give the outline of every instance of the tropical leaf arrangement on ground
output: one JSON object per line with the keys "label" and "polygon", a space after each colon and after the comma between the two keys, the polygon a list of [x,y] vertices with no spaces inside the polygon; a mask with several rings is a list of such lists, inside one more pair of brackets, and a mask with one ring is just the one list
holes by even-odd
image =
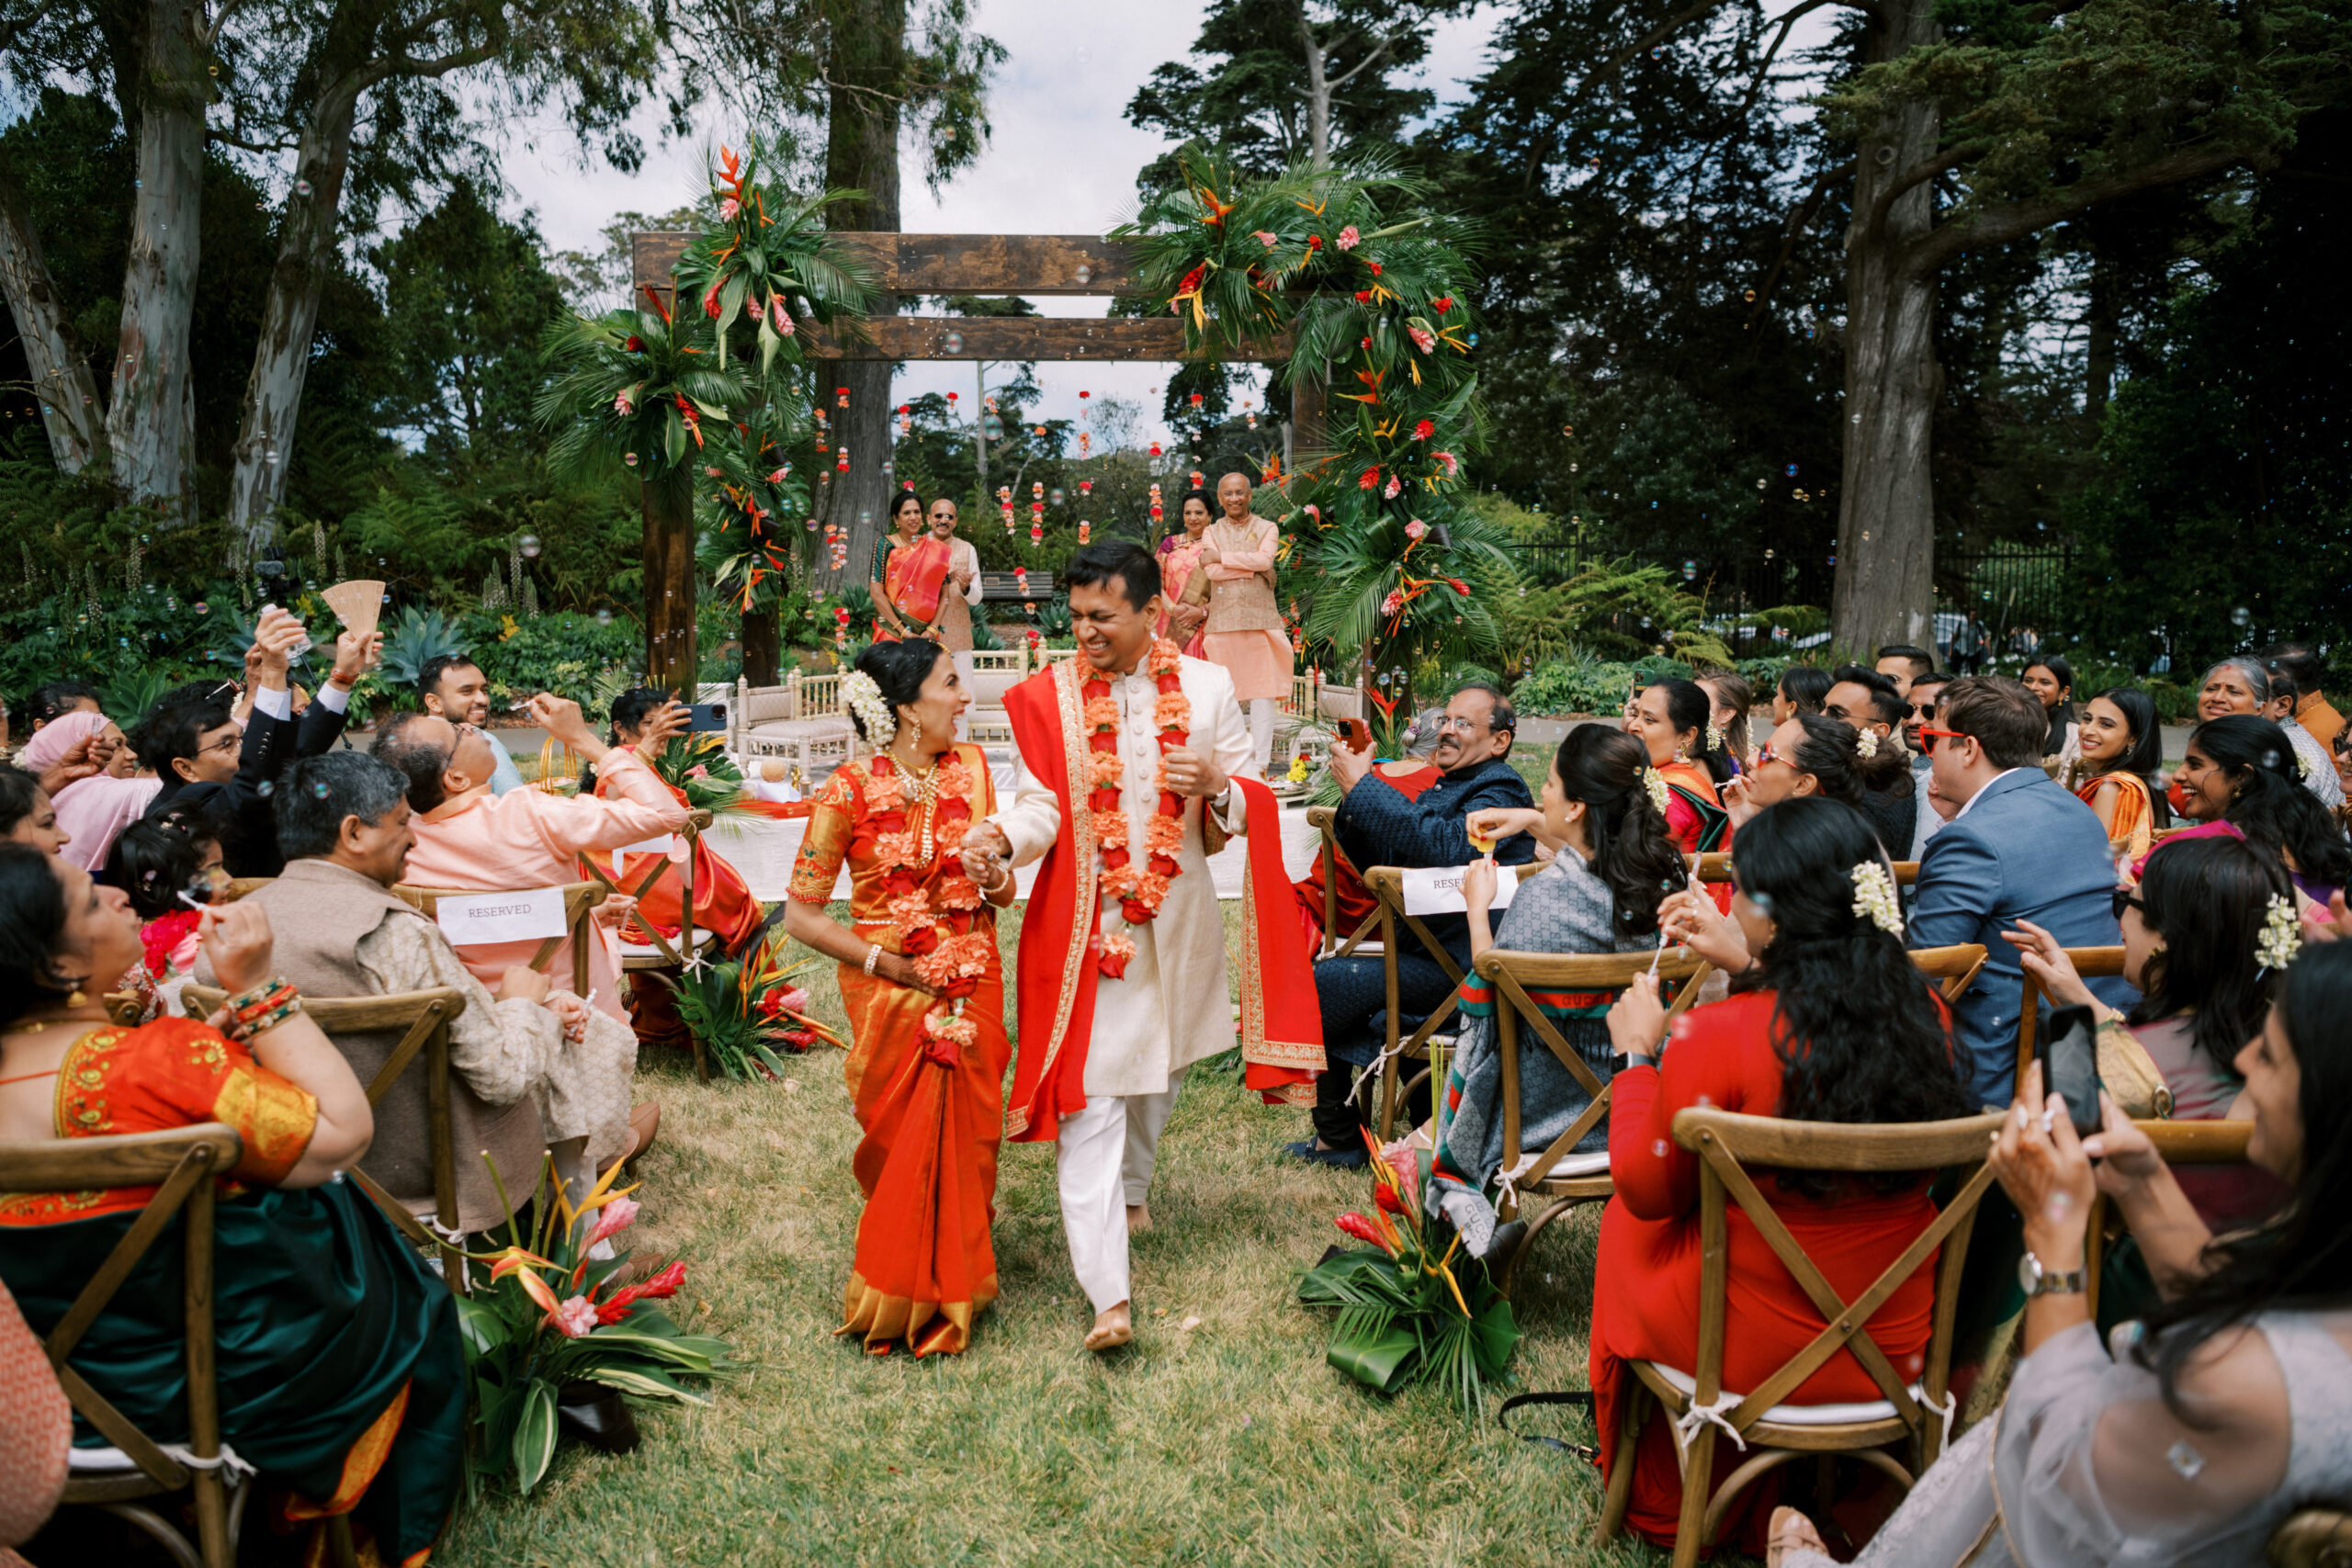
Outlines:
{"label": "tropical leaf arrangement on ground", "polygon": [[622,1167],[616,1161],[575,1209],[549,1161],[533,1232],[525,1235],[508,1201],[508,1246],[474,1262],[490,1264],[490,1283],[456,1299],[471,1386],[469,1456],[469,1488],[509,1479],[526,1495],[543,1479],[556,1451],[559,1393],[569,1382],[592,1382],[639,1397],[704,1403],[686,1380],[701,1382],[729,1370],[729,1348],[722,1338],[685,1334],[657,1303],[675,1295],[684,1280],[684,1263],[674,1260],[653,1271],[630,1268],[630,1254],[612,1247],[603,1259],[590,1256],[599,1245],[615,1239],[633,1223],[640,1207],[627,1190],[613,1187]]}
{"label": "tropical leaf arrangement on ground", "polygon": [[1330,1365],[1369,1387],[1390,1395],[1423,1382],[1434,1382],[1456,1400],[1466,1420],[1482,1414],[1485,1385],[1504,1374],[1521,1336],[1510,1303],[1460,1247],[1458,1234],[1423,1213],[1419,1196],[1423,1185],[1419,1161],[1409,1146],[1400,1142],[1382,1150],[1367,1134],[1375,1202],[1371,1213],[1349,1213],[1334,1222],[1342,1232],[1373,1247],[1337,1253],[1306,1272],[1299,1289],[1304,1304],[1340,1308],[1327,1358]]}
{"label": "tropical leaf arrangement on ground", "polygon": [[717,1066],[732,1079],[770,1082],[781,1079],[787,1070],[784,1055],[803,1054],[820,1042],[842,1048],[841,1037],[808,1014],[809,993],[792,981],[814,958],[786,968],[777,957],[777,937],[767,931],[741,959],[695,962],[675,981],[675,1002],[682,1020]]}
{"label": "tropical leaf arrangement on ground", "polygon": [[1197,142],[1174,155],[1175,183],[1147,197],[1135,221],[1113,232],[1136,240],[1138,276],[1182,321],[1188,350],[1223,358],[1287,330],[1293,376],[1327,367],[1329,405],[1324,450],[1301,453],[1283,483],[1282,593],[1304,602],[1298,620],[1309,660],[1361,660],[1385,729],[1411,713],[1412,672],[1433,658],[1485,656],[1501,646],[1488,604],[1516,581],[1502,547],[1506,535],[1455,505],[1467,455],[1484,447],[1484,421],[1470,356],[1478,340],[1470,261],[1481,243],[1478,227],[1436,208],[1437,188],[1375,154],[1326,169],[1298,164],[1272,178],[1244,175]]}

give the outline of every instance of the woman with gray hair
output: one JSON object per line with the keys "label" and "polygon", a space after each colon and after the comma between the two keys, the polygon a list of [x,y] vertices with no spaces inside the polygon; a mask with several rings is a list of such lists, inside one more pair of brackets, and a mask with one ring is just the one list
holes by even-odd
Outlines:
{"label": "woman with gray hair", "polygon": [[[2275,716],[2268,710],[2277,692],[2262,660],[2249,655],[2232,655],[2211,668],[2199,686],[2198,715],[2199,724],[2232,715]],[[2344,794],[2329,754],[2302,726],[2289,719],[2280,726],[2300,763],[2303,785],[2331,809],[2344,803]]]}

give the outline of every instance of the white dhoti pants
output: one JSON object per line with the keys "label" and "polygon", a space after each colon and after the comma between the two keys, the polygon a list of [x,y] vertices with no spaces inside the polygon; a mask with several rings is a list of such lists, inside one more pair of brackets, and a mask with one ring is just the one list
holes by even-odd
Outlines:
{"label": "white dhoti pants", "polygon": [[[973,652],[950,650],[950,658],[961,685],[967,690],[971,689],[975,674]],[[959,741],[968,741],[968,720],[966,714],[960,712],[955,720],[953,733],[954,739]]]}
{"label": "white dhoti pants", "polygon": [[1271,761],[1273,728],[1278,711],[1278,703],[1272,698],[1255,698],[1247,704],[1253,758],[1262,776]]}
{"label": "white dhoti pants", "polygon": [[1058,1194],[1074,1273],[1097,1314],[1130,1299],[1128,1244],[1125,1207],[1145,1203],[1156,1162],[1157,1145],[1181,1089],[1182,1072],[1172,1075],[1170,1089],[1159,1094],[1136,1096],[1090,1096],[1084,1109],[1062,1120],[1056,1151]]}

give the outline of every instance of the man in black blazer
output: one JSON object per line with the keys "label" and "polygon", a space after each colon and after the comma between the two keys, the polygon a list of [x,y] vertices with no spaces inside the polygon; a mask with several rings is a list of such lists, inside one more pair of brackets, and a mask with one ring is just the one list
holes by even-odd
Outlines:
{"label": "man in black blazer", "polygon": [[290,650],[305,635],[298,618],[274,607],[262,615],[248,665],[254,682],[254,705],[241,735],[233,717],[226,686],[191,685],[169,695],[140,724],[135,742],[141,761],[164,782],[147,815],[194,811],[221,831],[225,869],[233,876],[276,876],[285,861],[277,851],[271,797],[279,776],[296,758],[321,754],[334,748],[345,731],[350,691],[380,644],[380,635],[360,639],[346,632],[336,641],[334,671],[299,720],[292,712],[288,670]]}

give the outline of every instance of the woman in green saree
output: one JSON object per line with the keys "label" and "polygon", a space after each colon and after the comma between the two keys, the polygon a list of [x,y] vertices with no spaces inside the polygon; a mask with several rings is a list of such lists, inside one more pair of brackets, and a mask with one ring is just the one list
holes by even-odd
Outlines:
{"label": "woman in green saree", "polygon": [[[0,846],[0,1138],[23,1141],[98,1136],[222,1122],[244,1140],[241,1164],[220,1179],[216,1216],[216,1339],[222,1439],[267,1487],[277,1524],[299,1528],[343,1513],[383,1563],[415,1564],[426,1559],[456,1499],[463,1471],[464,1367],[451,1297],[389,1223],[339,1172],[362,1157],[373,1132],[368,1102],[349,1066],[270,969],[271,938],[265,912],[243,903],[205,913],[202,940],[232,998],[211,1022],[169,1018],[130,1029],[110,1024],[96,994],[141,958],[138,919],[119,890],[96,886],[85,871],[26,846]],[[167,1443],[187,1438],[179,1246],[167,1235],[155,1243],[72,1355],[71,1365],[141,1430]],[[134,1220],[153,1188],[0,1195],[0,1272],[36,1334],[47,1334]],[[77,1417],[75,1443],[101,1447],[105,1439]]]}

